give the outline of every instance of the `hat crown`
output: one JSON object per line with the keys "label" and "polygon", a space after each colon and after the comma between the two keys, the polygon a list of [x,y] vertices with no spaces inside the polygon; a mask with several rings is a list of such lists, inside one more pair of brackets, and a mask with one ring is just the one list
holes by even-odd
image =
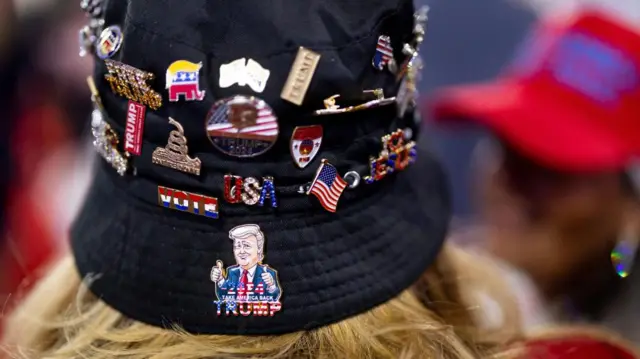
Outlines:
{"label": "hat crown", "polygon": [[[203,176],[232,173],[244,176],[276,176],[278,183],[300,183],[316,170],[317,166],[309,166],[297,172],[290,153],[290,139],[297,126],[319,125],[323,127],[323,144],[316,158],[325,157],[338,167],[345,168],[347,162],[364,164],[380,150],[380,137],[394,130],[407,127],[394,124],[395,110],[394,106],[341,115],[313,116],[314,111],[324,108],[323,100],[335,94],[341,95],[337,103],[343,107],[372,100],[374,95],[362,91],[381,88],[386,97],[393,97],[399,87],[395,77],[391,72],[375,70],[371,64],[378,38],[382,34],[390,36],[399,62],[406,56],[401,53],[401,44],[413,38],[413,3],[407,0],[376,0],[364,2],[355,0],[258,2],[242,0],[222,3],[199,0],[171,1],[165,0],[127,2],[109,2],[105,14],[105,26],[121,25],[124,39],[121,48],[111,59],[155,75],[146,81],[150,88],[162,96],[162,106],[146,113],[143,152],[166,146],[169,133],[173,128],[167,121],[170,116],[183,126],[189,154],[202,160]],[[207,124],[211,123],[215,105],[238,95],[256,99],[265,105],[265,110],[247,117],[235,103],[224,109],[236,113],[240,111],[243,116],[233,116],[233,126],[260,126],[260,115],[275,117],[277,141],[266,150],[250,158],[239,158],[219,150],[219,146],[212,145]],[[312,79],[301,106],[294,104],[280,97],[301,46],[321,55]],[[98,61],[94,77],[112,125],[121,132],[126,126],[126,99],[113,93],[104,77],[107,70],[103,61]],[[198,93],[204,97],[199,101],[169,101],[171,85],[196,81]],[[158,177],[158,166],[147,166],[151,161],[133,159],[137,173],[146,177]],[[365,136],[370,147],[354,149],[354,143]],[[189,185],[211,189],[211,183],[193,183]],[[285,177],[280,175],[289,165],[291,169]]]}
{"label": "hat crown", "polygon": [[585,11],[568,17],[548,19],[535,28],[522,44],[507,72],[508,76],[520,78],[525,90],[538,91],[543,87],[545,92],[551,91],[568,103],[574,103],[584,111],[600,113],[598,126],[617,135],[638,137],[640,133],[640,123],[636,119],[640,109],[640,35],[598,12]]}

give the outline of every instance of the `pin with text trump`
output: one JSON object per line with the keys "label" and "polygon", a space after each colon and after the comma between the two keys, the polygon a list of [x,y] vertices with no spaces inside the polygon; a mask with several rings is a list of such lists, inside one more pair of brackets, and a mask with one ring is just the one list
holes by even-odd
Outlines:
{"label": "pin with text trump", "polygon": [[237,226],[230,230],[229,237],[232,241],[233,252],[235,259],[235,264],[229,266],[225,269],[222,261],[217,260],[210,273],[210,279],[215,285],[217,316],[273,316],[282,309],[281,298],[283,289],[278,279],[278,270],[264,263],[266,238],[259,226],[255,224],[246,224]]}
{"label": "pin with text trump", "polygon": [[145,115],[146,107],[133,101],[129,101],[128,105],[125,136],[125,150],[132,155],[140,155],[141,151],[143,130],[144,126]]}
{"label": "pin with text trump", "polygon": [[312,78],[320,60],[321,55],[305,48],[300,47],[297,54],[284,87],[281,93],[281,98],[299,106],[301,106],[311,82]]}
{"label": "pin with text trump", "polygon": [[218,202],[217,198],[210,197],[198,194],[173,189],[161,186],[158,186],[158,204],[167,208],[171,208],[181,211],[216,219],[218,218]]}

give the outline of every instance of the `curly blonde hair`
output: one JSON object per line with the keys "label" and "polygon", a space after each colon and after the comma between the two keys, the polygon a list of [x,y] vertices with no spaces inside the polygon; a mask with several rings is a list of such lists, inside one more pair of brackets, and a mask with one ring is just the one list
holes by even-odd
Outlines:
{"label": "curly blonde hair", "polygon": [[[79,279],[71,254],[64,257],[22,302],[7,321],[5,338],[1,348],[13,358],[38,358],[61,359],[77,358],[180,359],[213,358],[377,358],[415,358],[472,359],[488,353],[506,340],[513,339],[517,326],[517,310],[504,310],[505,323],[512,323],[497,330],[482,330],[473,315],[478,309],[465,304],[476,290],[490,290],[499,282],[492,283],[489,267],[472,265],[476,261],[461,251],[448,246],[435,263],[415,285],[388,302],[359,315],[318,329],[281,335],[263,336],[192,335],[176,327],[164,329],[147,325],[125,317],[88,291],[92,278]],[[482,283],[481,288],[472,283]]]}

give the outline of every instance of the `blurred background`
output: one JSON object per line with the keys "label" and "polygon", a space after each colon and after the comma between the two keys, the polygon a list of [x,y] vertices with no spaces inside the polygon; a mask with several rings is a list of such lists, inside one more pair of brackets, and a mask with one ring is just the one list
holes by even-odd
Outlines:
{"label": "blurred background", "polygon": [[66,232],[87,187],[93,158],[88,137],[88,116],[91,106],[85,80],[93,67],[91,57],[82,58],[78,57],[78,31],[87,21],[77,1],[39,0],[0,0],[0,102],[2,127],[0,145],[0,200],[3,205],[0,209],[1,230],[0,243],[0,303],[8,303],[11,295],[27,289],[36,277],[38,269],[64,247]]}
{"label": "blurred background", "polygon": [[[92,163],[95,159],[89,132],[90,97],[85,80],[92,70],[92,56],[81,58],[78,54],[78,30],[88,22],[76,0],[0,0],[0,103],[2,127],[0,145],[0,304],[4,308],[12,297],[26,291],[41,274],[45,264],[66,247],[66,233],[78,209],[91,177]],[[421,96],[425,97],[445,86],[490,80],[497,76],[514,55],[516,48],[538,16],[563,10],[570,1],[462,0],[417,0],[416,5],[428,4],[431,8],[427,34],[421,53],[425,64],[419,89]],[[495,153],[492,149],[489,132],[472,124],[455,130],[425,123],[425,129],[434,151],[438,154],[447,170],[453,194],[454,215],[451,238],[459,244],[480,250],[486,249],[484,229],[480,216],[479,183],[489,176]],[[504,263],[505,273],[515,283],[527,325],[537,325],[551,320],[526,272]]]}

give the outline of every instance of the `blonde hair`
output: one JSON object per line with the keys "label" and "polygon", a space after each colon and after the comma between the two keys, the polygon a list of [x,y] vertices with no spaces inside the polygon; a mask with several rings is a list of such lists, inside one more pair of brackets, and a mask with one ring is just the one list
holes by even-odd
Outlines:
{"label": "blonde hair", "polygon": [[[511,337],[510,333],[502,335],[495,331],[484,331],[474,324],[473,309],[463,304],[464,296],[460,286],[472,277],[457,272],[456,267],[470,264],[462,252],[452,248],[445,248],[436,262],[415,285],[388,302],[359,315],[318,329],[274,336],[248,336],[192,335],[176,327],[169,330],[150,326],[127,318],[98,299],[87,290],[92,278],[81,281],[77,274],[72,256],[68,255],[59,262],[47,277],[43,279],[8,319],[3,350],[15,358],[124,358],[181,359],[214,358],[415,358],[472,359],[490,351],[496,344]],[[473,276],[483,276],[486,272],[475,270]]]}

